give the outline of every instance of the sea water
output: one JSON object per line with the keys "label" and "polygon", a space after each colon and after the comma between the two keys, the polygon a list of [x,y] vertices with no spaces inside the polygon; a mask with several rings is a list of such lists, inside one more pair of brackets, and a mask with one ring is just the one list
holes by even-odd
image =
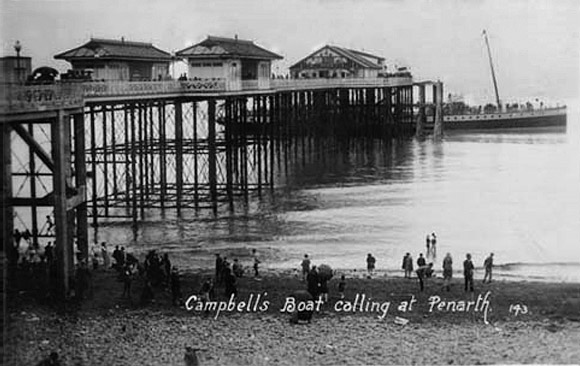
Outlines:
{"label": "sea water", "polygon": [[[306,156],[288,156],[289,172],[277,171],[276,189],[263,191],[260,196],[252,195],[247,204],[236,204],[233,212],[221,209],[216,217],[208,211],[185,211],[179,220],[171,210],[162,215],[157,211],[147,212],[146,218],[134,228],[130,221],[100,222],[99,228],[91,230],[91,242],[106,241],[110,246],[121,245],[139,256],[152,249],[169,253],[174,263],[184,270],[212,266],[215,252],[251,265],[251,249],[257,249],[264,268],[297,269],[305,253],[309,255],[314,264],[327,264],[334,268],[364,271],[368,252],[377,259],[376,268],[388,274],[399,274],[403,255],[408,252],[416,259],[420,253],[426,253],[425,236],[434,231],[437,235],[437,256],[428,258],[439,271],[443,257],[448,251],[453,256],[455,271],[460,272],[465,253],[471,253],[476,267],[481,267],[486,256],[493,251],[496,265],[495,275],[503,278],[518,279],[580,282],[580,124],[578,105],[571,105],[568,111],[568,126],[566,130],[552,129],[464,132],[446,132],[443,141],[406,139],[354,140],[345,145],[319,140],[311,143]],[[17,217],[16,226],[23,222]]]}
{"label": "sea water", "polygon": [[309,255],[314,264],[327,264],[334,268],[364,271],[368,252],[377,258],[376,268],[389,274],[399,274],[403,255],[409,251],[415,260],[421,252],[426,254],[425,236],[434,231],[437,235],[437,255],[428,259],[440,271],[443,256],[448,252],[452,255],[456,272],[460,272],[465,253],[471,253],[476,267],[481,268],[487,255],[493,251],[496,266],[495,275],[501,278],[515,279],[580,282],[580,128],[577,105],[568,109],[568,129],[538,129],[447,133],[442,141],[412,139],[355,141],[341,147],[318,141],[313,152],[281,179],[273,192],[266,191],[259,197],[251,197],[248,205],[215,216],[204,213],[188,213],[181,219],[152,215],[134,231],[126,224],[103,225],[98,231],[98,239],[126,246],[129,250],[141,253],[151,249],[169,252],[175,263],[184,268],[211,267],[214,252],[232,258],[237,257],[250,266],[250,249],[257,248],[264,268],[297,269],[305,253]]}

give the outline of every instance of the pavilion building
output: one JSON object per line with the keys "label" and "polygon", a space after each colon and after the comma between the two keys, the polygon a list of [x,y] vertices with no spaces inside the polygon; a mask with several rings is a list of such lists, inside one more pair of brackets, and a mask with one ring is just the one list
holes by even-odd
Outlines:
{"label": "pavilion building", "polygon": [[177,52],[176,56],[187,60],[188,68],[188,78],[193,79],[225,79],[227,90],[256,89],[266,89],[270,88],[271,69],[272,61],[281,59],[284,57],[257,45],[253,41],[231,38],[208,36],[204,41]]}
{"label": "pavilion building", "polygon": [[289,68],[291,77],[296,79],[307,78],[377,78],[386,68],[384,63],[385,58],[365,52],[354,50],[332,45],[326,45],[297,62]]}
{"label": "pavilion building", "polygon": [[101,80],[110,81],[114,80],[129,81],[162,80],[170,79],[169,66],[172,61],[172,56],[167,52],[160,49],[149,43],[126,41],[123,37],[121,40],[101,39],[92,38],[89,42],[76,48],[57,54],[54,58],[70,62],[74,71],[91,71],[93,80]]}

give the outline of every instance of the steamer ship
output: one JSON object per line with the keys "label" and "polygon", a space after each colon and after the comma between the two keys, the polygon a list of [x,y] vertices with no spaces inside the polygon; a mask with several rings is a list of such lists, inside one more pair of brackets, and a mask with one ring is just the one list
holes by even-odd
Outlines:
{"label": "steamer ship", "polygon": [[[452,130],[491,129],[524,128],[561,127],[565,128],[567,123],[567,110],[566,106],[561,106],[553,108],[534,108],[529,105],[525,108],[520,109],[508,108],[503,108],[499,96],[497,82],[494,70],[487,33],[484,29],[482,33],[485,40],[494,88],[496,100],[495,112],[455,114],[454,113],[444,114],[443,119],[443,129]],[[428,124],[433,124],[432,117]],[[428,129],[433,127],[427,125]]]}

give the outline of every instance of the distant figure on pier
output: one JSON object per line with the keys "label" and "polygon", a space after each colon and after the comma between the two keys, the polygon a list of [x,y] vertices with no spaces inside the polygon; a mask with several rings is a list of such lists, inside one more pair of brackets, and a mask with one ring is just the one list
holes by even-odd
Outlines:
{"label": "distant figure on pier", "polygon": [[376,260],[374,256],[373,257],[371,253],[368,253],[366,261],[367,263],[367,269],[369,277],[372,275],[375,269]]}
{"label": "distant figure on pier", "polygon": [[494,253],[490,253],[490,255],[485,259],[484,263],[485,273],[483,281],[483,283],[486,283],[486,279],[488,279],[488,283],[491,283],[492,279],[492,275],[493,259]]}
{"label": "distant figure on pier", "polygon": [[304,258],[301,264],[302,269],[302,273],[303,281],[306,281],[307,276],[310,271],[310,266],[311,262],[307,253],[306,255],[305,253]]}
{"label": "distant figure on pier", "polygon": [[406,253],[405,257],[403,259],[403,268],[405,272],[405,278],[411,278],[413,270],[413,259],[410,253]]}
{"label": "distant figure on pier", "polygon": [[471,254],[467,253],[469,254],[466,254],[466,259],[463,264],[464,269],[464,273],[465,285],[464,287],[466,292],[467,292],[469,288],[469,291],[474,292],[473,279],[474,271],[474,267],[473,263],[471,259]]}
{"label": "distant figure on pier", "polygon": [[259,275],[259,264],[261,263],[259,259],[257,254],[256,249],[252,249],[252,255],[254,260],[253,269],[254,267],[255,277],[258,277]]}
{"label": "distant figure on pier", "polygon": [[450,254],[451,253],[447,253],[443,260],[443,268],[444,286],[448,292],[449,290],[450,292],[450,284],[452,277],[453,272],[452,265],[452,258]]}
{"label": "distant figure on pier", "polygon": [[215,256],[216,256],[215,263],[215,283],[219,285],[221,283],[223,267],[223,260],[220,255],[221,254],[216,253]]}

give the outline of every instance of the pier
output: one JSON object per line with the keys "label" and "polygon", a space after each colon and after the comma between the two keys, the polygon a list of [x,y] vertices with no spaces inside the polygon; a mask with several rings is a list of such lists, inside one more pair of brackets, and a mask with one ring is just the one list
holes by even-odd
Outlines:
{"label": "pier", "polygon": [[[233,88],[222,80],[161,81],[155,82],[105,82],[65,83],[4,88],[0,97],[0,115],[2,123],[2,175],[3,243],[12,243],[16,217],[30,229],[33,243],[37,243],[39,237],[55,237],[59,294],[66,297],[74,271],[75,240],[82,261],[89,258],[89,222],[95,229],[101,220],[120,219],[141,222],[150,210],[173,211],[179,218],[185,210],[209,210],[216,213],[221,205],[235,211],[236,202],[249,200],[252,195],[276,187],[281,176],[289,173],[289,161],[303,158],[320,137],[333,136],[338,140],[356,136],[383,137],[423,135],[428,114],[435,117],[434,136],[441,136],[443,89],[442,82],[417,82],[404,78],[272,79],[268,85],[247,81]],[[54,213],[55,230],[48,232],[43,227],[42,209]]]}

